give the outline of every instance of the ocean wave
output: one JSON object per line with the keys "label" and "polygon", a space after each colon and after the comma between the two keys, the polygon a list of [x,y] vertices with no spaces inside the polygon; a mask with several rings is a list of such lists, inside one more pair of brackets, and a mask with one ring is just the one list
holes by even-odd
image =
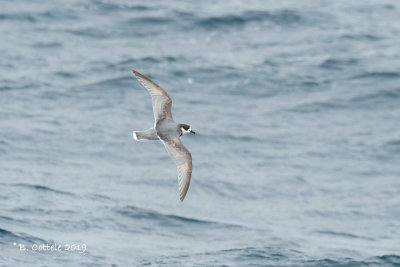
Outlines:
{"label": "ocean wave", "polygon": [[134,17],[136,18],[131,18],[124,22],[128,25],[137,25],[141,27],[156,27],[162,25],[170,24],[175,22],[173,19],[160,17],[142,17],[138,18]]}
{"label": "ocean wave", "polygon": [[205,227],[209,226],[225,228],[229,227],[230,228],[234,227],[241,228],[241,226],[230,224],[212,221],[193,218],[181,216],[170,214],[164,214],[154,211],[136,207],[130,205],[115,209],[115,212],[128,218],[144,220],[151,221],[166,227],[180,227],[189,228],[189,229],[195,225]]}
{"label": "ocean wave", "polygon": [[345,103],[337,101],[318,101],[316,102],[315,102],[304,104],[299,105],[292,109],[291,110],[292,112],[305,113],[314,113],[318,112],[334,110],[346,108],[346,107]]}
{"label": "ocean wave", "polygon": [[20,242],[24,242],[23,241],[30,243],[45,243],[45,240],[35,236],[21,232],[18,233],[7,230],[3,228],[0,228],[0,243]]}
{"label": "ocean wave", "polygon": [[30,189],[47,193],[53,193],[60,194],[64,195],[75,196],[75,194],[69,192],[53,189],[49,187],[41,185],[30,184],[22,183],[19,183],[15,184],[9,184],[13,186],[20,187]]}
{"label": "ocean wave", "polygon": [[142,68],[146,66],[154,66],[155,64],[172,63],[181,62],[185,62],[185,58],[184,57],[180,57],[180,58],[172,56],[155,57],[149,56],[145,56],[147,57],[135,58],[129,58],[113,63],[108,63],[103,65],[106,66],[102,69],[105,70],[118,70],[126,72],[128,69],[128,71],[134,69],[138,66]]}
{"label": "ocean wave", "polygon": [[291,112],[308,113],[325,112],[334,110],[349,109],[362,109],[374,107],[390,107],[391,103],[395,106],[399,105],[400,93],[400,88],[396,88],[394,89],[389,89],[381,90],[376,92],[364,94],[360,94],[354,97],[347,99],[334,99],[323,101],[317,101],[309,103],[303,104],[298,105],[293,108],[289,109]]}
{"label": "ocean wave", "polygon": [[82,27],[84,28],[72,29],[65,29],[65,32],[76,36],[83,37],[88,37],[98,39],[102,39],[108,37],[106,36],[110,36],[111,32],[107,31],[107,29],[102,29],[95,27]]}
{"label": "ocean wave", "polygon": [[4,216],[0,215],[0,221],[3,221],[5,223],[9,223],[14,225],[18,223],[18,224],[27,223],[28,221],[27,219],[21,220],[23,219],[18,219],[7,216]]}
{"label": "ocean wave", "polygon": [[337,237],[343,237],[351,239],[361,239],[365,240],[374,241],[374,239],[373,238],[365,237],[349,233],[344,232],[326,231],[317,231],[314,233],[325,235],[329,235]]}
{"label": "ocean wave", "polygon": [[127,2],[123,4],[116,3],[97,0],[96,1],[92,1],[92,2],[98,10],[100,10],[109,13],[109,12],[122,11],[128,12],[131,11],[145,11],[152,10],[152,8],[148,6],[144,5],[132,4],[128,2]]}
{"label": "ocean wave", "polygon": [[383,149],[387,151],[392,155],[400,155],[400,140],[392,140],[385,142],[383,145]]}
{"label": "ocean wave", "polygon": [[395,88],[397,89],[389,89],[381,90],[376,92],[365,94],[361,94],[358,96],[352,98],[347,101],[350,106],[355,107],[362,107],[371,108],[371,106],[377,106],[378,104],[382,104],[382,106],[388,107],[390,103],[392,103],[396,105],[399,104],[400,96],[400,88]]}
{"label": "ocean wave", "polygon": [[115,88],[131,88],[133,82],[132,77],[131,77],[127,75],[126,75],[118,77],[105,79],[100,81],[85,85],[84,87],[89,91],[93,90],[97,90],[100,88],[110,89],[115,90]]}
{"label": "ocean wave", "polygon": [[208,138],[212,138],[215,140],[219,140],[224,141],[222,140],[228,141],[228,140],[237,142],[236,141],[255,142],[259,142],[266,141],[263,139],[258,137],[247,135],[241,135],[241,136],[230,134],[215,134],[211,135],[206,135],[203,137],[209,140]]}
{"label": "ocean wave", "polygon": [[393,266],[400,266],[400,256],[398,255],[382,255],[384,256],[375,257],[375,259],[376,259],[383,263],[389,264]]}
{"label": "ocean wave", "polygon": [[374,79],[372,80],[381,79],[395,79],[400,77],[400,72],[384,71],[380,72],[368,72],[353,76],[352,79]]}
{"label": "ocean wave", "polygon": [[41,12],[36,13],[30,12],[6,13],[0,14],[0,21],[26,22],[33,23],[43,22],[68,20],[76,20],[79,18],[73,12],[69,12],[63,9],[52,9],[52,10]]}
{"label": "ocean wave", "polygon": [[42,84],[32,81],[18,81],[2,80],[1,83],[0,88],[0,92],[4,91],[19,90],[36,89],[42,86]]}
{"label": "ocean wave", "polygon": [[29,22],[31,23],[36,22],[36,18],[31,14],[27,13],[6,14],[2,13],[4,14],[0,14],[0,21],[8,21],[6,20],[15,21],[22,21]]}
{"label": "ocean wave", "polygon": [[209,29],[214,29],[224,27],[233,27],[242,26],[248,23],[253,22],[271,22],[280,25],[287,26],[295,24],[300,22],[302,18],[298,12],[291,10],[280,10],[276,12],[260,11],[247,11],[241,14],[230,14],[219,16],[204,18],[198,20],[198,21],[194,24],[202,28]]}
{"label": "ocean wave", "polygon": [[336,70],[340,70],[344,69],[350,65],[355,65],[359,62],[358,60],[353,58],[343,59],[333,59],[331,58],[326,60],[319,65],[320,68],[327,69]]}
{"label": "ocean wave", "polygon": [[362,260],[358,260],[350,258],[338,259],[330,259],[328,258],[316,260],[307,260],[298,262],[307,266],[319,266],[334,267],[338,266],[341,267],[345,267],[352,266],[350,267],[381,266],[400,266],[400,256],[394,255],[384,255],[380,256],[368,258]]}
{"label": "ocean wave", "polygon": [[356,40],[363,41],[377,41],[381,39],[379,36],[371,34],[344,34],[340,36],[341,38],[346,39]]}
{"label": "ocean wave", "polygon": [[62,44],[58,42],[37,42],[30,45],[30,46],[34,48],[43,49],[60,48],[62,47]]}

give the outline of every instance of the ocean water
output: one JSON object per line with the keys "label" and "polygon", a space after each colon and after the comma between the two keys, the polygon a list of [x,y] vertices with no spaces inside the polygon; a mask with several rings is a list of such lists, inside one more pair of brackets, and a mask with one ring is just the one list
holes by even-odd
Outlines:
{"label": "ocean water", "polygon": [[[99,0],[43,1],[0,1],[0,266],[380,266],[400,266],[400,3],[396,1],[158,1]],[[160,141],[134,142],[131,131],[148,129],[154,124],[150,96],[131,73],[132,68],[147,75],[162,86],[173,98],[173,116],[177,122],[190,124],[197,134],[182,137],[183,143],[193,154],[193,173],[191,186],[184,202],[179,201],[176,169]],[[61,246],[52,252],[48,246]]]}

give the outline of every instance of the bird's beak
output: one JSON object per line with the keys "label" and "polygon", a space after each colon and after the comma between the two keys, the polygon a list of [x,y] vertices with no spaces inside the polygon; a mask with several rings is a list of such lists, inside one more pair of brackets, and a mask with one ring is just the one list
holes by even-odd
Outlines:
{"label": "bird's beak", "polygon": [[197,134],[192,130],[189,131],[193,134]]}

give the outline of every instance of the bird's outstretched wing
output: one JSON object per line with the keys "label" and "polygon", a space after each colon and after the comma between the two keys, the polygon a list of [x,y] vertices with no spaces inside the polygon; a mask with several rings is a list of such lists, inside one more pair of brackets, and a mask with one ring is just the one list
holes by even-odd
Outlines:
{"label": "bird's outstretched wing", "polygon": [[153,111],[155,119],[155,123],[161,120],[166,118],[172,120],[171,105],[172,107],[172,100],[168,94],[161,87],[144,75],[134,70],[132,71],[141,84],[146,88],[152,97],[152,101]]}
{"label": "bird's outstretched wing", "polygon": [[177,166],[178,174],[178,180],[180,196],[180,200],[183,201],[185,197],[189,187],[192,173],[192,157],[190,152],[181,142],[179,137],[171,140],[166,141],[162,140],[169,154],[172,158]]}

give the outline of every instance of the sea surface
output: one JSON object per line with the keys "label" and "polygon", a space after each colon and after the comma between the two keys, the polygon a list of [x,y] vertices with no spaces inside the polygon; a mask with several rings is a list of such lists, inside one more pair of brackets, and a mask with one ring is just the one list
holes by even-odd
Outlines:
{"label": "sea surface", "polygon": [[[345,1],[189,1],[72,0],[66,1],[40,0],[1,1],[0,21],[0,266],[376,266],[400,266],[400,2],[393,0]],[[189,191],[183,203],[179,201],[176,167],[160,141],[134,142],[132,130],[146,130],[154,125],[150,96],[132,74],[132,68],[147,75],[163,87],[174,100],[172,111],[176,122],[190,124],[196,135],[184,135],[181,140],[193,154],[193,175]]]}

